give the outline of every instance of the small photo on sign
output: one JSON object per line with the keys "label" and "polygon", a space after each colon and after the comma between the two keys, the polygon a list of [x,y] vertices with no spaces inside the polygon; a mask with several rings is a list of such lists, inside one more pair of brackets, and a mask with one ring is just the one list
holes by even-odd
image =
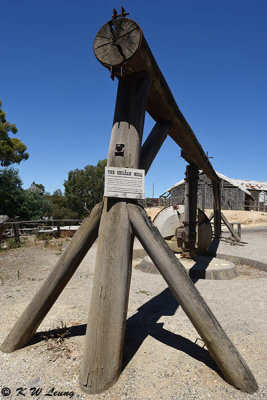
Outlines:
{"label": "small photo on sign", "polygon": [[145,170],[137,169],[124,168],[114,167],[105,167],[105,177],[104,196],[109,197],[123,198],[136,199],[145,199]]}

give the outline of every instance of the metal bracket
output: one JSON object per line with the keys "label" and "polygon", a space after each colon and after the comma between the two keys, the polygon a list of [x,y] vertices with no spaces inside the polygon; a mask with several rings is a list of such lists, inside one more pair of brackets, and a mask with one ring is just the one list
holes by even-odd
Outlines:
{"label": "metal bracket", "polygon": [[128,14],[129,16],[129,12],[126,12],[123,6],[121,6],[121,14],[118,14],[115,8],[114,7],[113,12],[112,19],[117,19],[115,18],[121,17],[123,18],[127,16]]}
{"label": "metal bracket", "polygon": [[124,154],[124,151],[125,145],[123,144],[116,144],[115,149],[115,156],[122,156],[123,158]]}

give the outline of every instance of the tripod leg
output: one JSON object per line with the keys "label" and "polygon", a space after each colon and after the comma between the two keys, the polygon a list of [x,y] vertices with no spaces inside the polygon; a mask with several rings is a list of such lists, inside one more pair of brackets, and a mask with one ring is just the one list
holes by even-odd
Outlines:
{"label": "tripod leg", "polygon": [[254,377],[250,370],[206,304],[196,288],[188,276],[184,268],[169,248],[160,234],[157,228],[151,223],[143,209],[137,205],[131,204],[127,205],[130,220],[135,234],[150,257],[164,278],[181,306],[204,341],[211,355],[216,362],[226,380],[234,386],[245,392],[253,393],[258,387]]}
{"label": "tripod leg", "polygon": [[40,324],[62,291],[78,267],[84,257],[97,238],[99,225],[103,204],[99,202],[93,209],[89,217],[87,217],[73,237],[69,245],[50,274],[18,320],[1,346],[2,352],[11,352],[24,346],[29,342]]}

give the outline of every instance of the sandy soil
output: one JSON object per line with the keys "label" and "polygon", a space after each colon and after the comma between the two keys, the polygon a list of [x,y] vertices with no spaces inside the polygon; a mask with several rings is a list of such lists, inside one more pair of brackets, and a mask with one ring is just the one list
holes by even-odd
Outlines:
{"label": "sandy soil", "polygon": [[[267,227],[267,212],[253,211],[230,210],[222,210],[223,214],[225,215],[229,222],[237,222],[241,223],[241,228],[248,228],[263,227]],[[163,207],[153,207],[145,209],[150,216],[152,220]],[[209,217],[213,210],[208,209],[204,211]]]}
{"label": "sandy soil", "polygon": [[[94,396],[85,395],[79,388],[78,380],[80,364],[83,352],[83,344],[94,271],[94,264],[97,245],[92,248],[59,298],[40,326],[34,340],[29,346],[10,354],[0,353],[1,365],[0,391],[7,386],[11,391],[10,396],[4,397],[0,394],[0,399],[30,398],[34,387],[42,392],[35,398],[47,399],[46,393],[53,393],[56,398],[132,400],[220,399],[267,399],[266,357],[267,323],[264,313],[266,309],[266,273],[249,267],[239,266],[240,276],[230,281],[221,281],[199,280],[196,286],[248,364],[256,378],[260,387],[258,392],[252,395],[242,393],[226,383],[217,372],[216,367],[195,330],[181,308],[174,299],[161,276],[146,274],[133,268],[126,334],[123,370],[118,382],[105,393]],[[55,264],[67,243],[61,241],[60,247],[26,247],[0,252],[0,281],[1,323],[0,342],[2,342],[21,313]],[[19,387],[26,396],[17,396]]]}

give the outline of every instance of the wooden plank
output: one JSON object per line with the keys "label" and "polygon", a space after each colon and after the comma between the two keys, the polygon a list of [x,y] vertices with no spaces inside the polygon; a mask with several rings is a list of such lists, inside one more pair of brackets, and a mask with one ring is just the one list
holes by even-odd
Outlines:
{"label": "wooden plank", "polygon": [[[134,26],[134,33],[135,39],[133,53],[131,57],[125,55],[124,47],[131,48],[133,40],[130,34],[124,34],[124,25],[118,26],[117,38],[124,38],[123,45],[123,49],[120,45],[119,40],[113,39],[114,43],[109,45],[108,54],[104,53],[104,60],[102,55],[97,54],[98,41],[94,48],[95,54],[98,59],[103,65],[109,69],[112,67],[112,73],[119,78],[123,73],[123,77],[137,72],[144,71],[148,73],[153,81],[148,95],[147,110],[151,116],[155,121],[166,120],[171,122],[172,126],[168,133],[173,139],[188,155],[193,162],[209,176],[211,180],[218,181],[218,177],[205,153],[191,128],[178,107],[169,87],[156,62],[139,26],[133,21],[127,18],[123,18],[125,25],[127,21]],[[97,37],[102,36],[108,36],[98,33],[103,30],[106,34],[115,21],[109,21],[98,32]]]}
{"label": "wooden plank", "polygon": [[252,393],[258,389],[257,383],[252,373],[235,347],[227,336],[196,288],[188,276],[184,268],[167,245],[157,229],[149,219],[142,208],[133,204],[127,204],[129,216],[133,230],[143,247],[166,281],[175,297],[204,341],[212,357],[213,357],[227,382],[245,392]]}
{"label": "wooden plank", "polygon": [[146,175],[148,171],[166,138],[168,131],[172,124],[168,121],[158,121],[153,128],[146,140],[142,146],[141,150],[139,168],[143,170],[144,168]]}
{"label": "wooden plank", "polygon": [[73,237],[69,245],[50,274],[16,323],[3,343],[0,349],[4,352],[11,352],[24,346],[29,342],[40,324],[68,282],[78,267],[80,263],[96,239],[98,234],[98,229],[103,205],[100,203],[94,207],[89,217],[85,219],[81,226]]}
{"label": "wooden plank", "polygon": [[[124,339],[131,272],[133,240],[133,235],[128,216],[126,201],[105,198],[103,211],[100,225],[97,254],[91,300],[89,311],[84,353],[79,378],[81,388],[84,392],[94,394],[107,390],[120,376]],[[137,74],[119,81],[114,121],[109,148],[107,165],[113,167],[138,168],[139,162],[147,95],[151,82],[150,78],[141,74]],[[117,143],[123,145],[123,153],[118,154],[116,147]]]}

